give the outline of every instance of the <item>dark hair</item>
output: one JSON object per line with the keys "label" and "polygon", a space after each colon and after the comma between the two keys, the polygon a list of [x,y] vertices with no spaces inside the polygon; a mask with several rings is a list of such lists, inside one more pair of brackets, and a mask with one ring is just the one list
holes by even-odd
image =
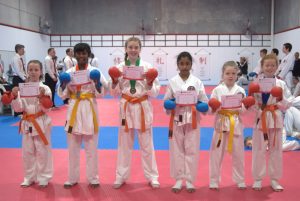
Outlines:
{"label": "dark hair", "polygon": [[43,77],[43,67],[42,63],[38,60],[30,60],[27,65],[27,71],[29,67],[29,66],[31,63],[36,64],[38,64],[40,67],[41,72],[40,79],[40,81]]}
{"label": "dark hair", "polygon": [[[135,37],[131,37],[127,39],[125,43],[125,48],[126,48],[129,42],[134,41],[139,43],[140,49],[142,47],[141,42],[141,40],[139,38]],[[125,56],[124,61],[126,61],[128,56],[127,52],[125,52]]]}
{"label": "dark hair", "polygon": [[91,52],[90,58],[94,59],[92,58],[94,58],[94,54],[92,53]]}
{"label": "dark hair", "polygon": [[15,47],[15,51],[17,54],[19,50],[23,48],[25,48],[25,46],[21,44],[16,44]]}
{"label": "dark hair", "polygon": [[91,53],[91,49],[89,45],[86,43],[79,43],[75,45],[74,48],[74,54],[79,53],[77,52],[82,52],[86,51],[88,53],[88,57],[90,57]]}
{"label": "dark hair", "polygon": [[192,65],[193,60],[191,54],[188,52],[184,52],[186,51],[182,52],[177,56],[177,65],[179,63],[180,59],[186,57],[187,57],[190,61]]}
{"label": "dark hair", "polygon": [[53,48],[49,48],[47,52],[48,52],[48,54],[53,50],[55,49]]}
{"label": "dark hair", "polygon": [[277,48],[273,48],[272,51],[272,52],[276,54],[277,57],[279,53],[279,52]]}
{"label": "dark hair", "polygon": [[261,49],[260,52],[263,52],[261,53],[267,54],[267,49]]}
{"label": "dark hair", "polygon": [[290,52],[292,49],[292,45],[290,43],[286,43],[282,45]]}
{"label": "dark hair", "polygon": [[72,49],[73,48],[70,48],[66,49],[66,54],[68,54]]}

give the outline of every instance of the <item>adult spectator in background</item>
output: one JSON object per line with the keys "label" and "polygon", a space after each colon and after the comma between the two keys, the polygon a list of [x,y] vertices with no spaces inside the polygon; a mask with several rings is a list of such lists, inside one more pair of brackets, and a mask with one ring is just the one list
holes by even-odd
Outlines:
{"label": "adult spectator in background", "polygon": [[15,47],[15,51],[16,53],[13,59],[11,66],[12,68],[13,78],[12,83],[13,81],[13,86],[17,86],[20,84],[18,83],[23,83],[25,82],[27,77],[26,68],[26,63],[24,53],[25,55],[25,46],[21,44],[16,44]]}
{"label": "adult spectator in background", "polygon": [[5,76],[5,71],[4,62],[1,57],[1,53],[0,56],[0,84],[4,84],[7,83]]}
{"label": "adult spectator in background", "polygon": [[293,85],[292,76],[292,72],[294,65],[294,61],[295,59],[292,53],[291,54],[292,46],[290,43],[285,43],[283,46],[282,50],[285,55],[282,60],[282,61],[279,66],[279,71],[278,78],[284,80],[286,83],[289,89],[291,89]]}
{"label": "adult spectator in background", "polygon": [[63,60],[63,61],[65,65],[65,70],[63,71],[65,71],[74,66],[76,66],[77,62],[75,58],[74,57],[74,53],[72,48],[68,48],[66,51],[66,55],[64,59]]}
{"label": "adult spectator in background", "polygon": [[249,73],[249,76],[252,77],[257,77],[257,75],[261,73],[261,61],[263,57],[267,55],[267,49],[261,49],[260,52],[260,59],[258,60],[257,65],[253,70],[253,72]]}
{"label": "adult spectator in background", "polygon": [[95,56],[93,53],[91,53],[89,61],[90,65],[95,67],[99,68],[99,59],[96,57]]}
{"label": "adult spectator in background", "polygon": [[271,55],[272,54],[276,55],[277,58],[279,54],[279,50],[277,48],[273,48],[271,51]]}
{"label": "adult spectator in background", "polygon": [[299,79],[300,75],[300,65],[299,52],[297,52],[294,54],[295,60],[293,70],[292,72],[293,76],[298,77]]}
{"label": "adult spectator in background", "polygon": [[56,53],[54,48],[49,48],[48,50],[48,54],[45,58],[45,84],[50,88],[52,93],[52,97],[53,107],[56,107],[55,104],[54,100],[55,96],[55,92],[57,80],[58,75],[56,67]]}

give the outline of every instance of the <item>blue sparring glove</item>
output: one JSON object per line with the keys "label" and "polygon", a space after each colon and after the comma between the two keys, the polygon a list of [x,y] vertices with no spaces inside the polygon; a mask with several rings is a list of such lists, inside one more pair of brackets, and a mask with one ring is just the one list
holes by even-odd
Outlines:
{"label": "blue sparring glove", "polygon": [[250,74],[249,72],[249,77],[253,77],[257,76],[257,73],[253,72],[251,72]]}
{"label": "blue sparring glove", "polygon": [[71,77],[69,73],[64,72],[59,74],[60,87],[64,90],[67,84],[71,81]]}
{"label": "blue sparring glove", "polygon": [[95,81],[96,85],[97,88],[101,88],[102,85],[100,81],[101,76],[100,71],[99,71],[95,69],[91,71],[90,74],[90,79],[94,81]]}
{"label": "blue sparring glove", "polygon": [[59,76],[60,83],[63,84],[65,83],[66,84],[70,82],[71,81],[71,77],[69,73],[63,72],[64,73],[60,73]]}
{"label": "blue sparring glove", "polygon": [[164,103],[164,108],[168,110],[172,110],[175,109],[176,106],[175,99],[171,99],[169,100],[165,100]]}
{"label": "blue sparring glove", "polygon": [[196,107],[197,111],[202,112],[203,112],[203,113],[208,111],[209,107],[208,104],[200,101],[198,101],[198,104],[197,102]]}

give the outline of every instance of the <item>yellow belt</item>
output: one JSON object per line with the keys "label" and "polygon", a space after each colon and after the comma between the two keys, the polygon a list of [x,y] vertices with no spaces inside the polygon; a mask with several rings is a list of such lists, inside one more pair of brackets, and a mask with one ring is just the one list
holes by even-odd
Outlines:
{"label": "yellow belt", "polygon": [[94,94],[90,93],[80,93],[78,94],[71,94],[70,97],[71,99],[75,99],[76,100],[72,111],[69,123],[69,126],[68,133],[71,133],[75,122],[78,106],[80,101],[83,100],[87,100],[89,101],[92,112],[93,117],[94,129],[94,133],[97,134],[98,132],[98,123],[95,110],[94,109],[93,104],[91,99],[95,97]]}
{"label": "yellow belt", "polygon": [[[221,121],[221,130],[225,121],[225,117],[228,117],[230,121],[230,127],[229,134],[228,145],[227,149],[229,153],[232,153],[233,140],[234,134],[235,122],[233,116],[235,115],[239,115],[239,113],[238,111],[224,110],[220,110],[218,113],[218,114],[223,115]],[[222,129],[219,136],[219,138],[217,147],[219,147],[221,142],[222,136]]]}

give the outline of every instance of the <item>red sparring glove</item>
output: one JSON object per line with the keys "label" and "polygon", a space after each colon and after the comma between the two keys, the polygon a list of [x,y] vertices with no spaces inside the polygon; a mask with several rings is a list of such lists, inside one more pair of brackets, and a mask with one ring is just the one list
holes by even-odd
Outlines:
{"label": "red sparring glove", "polygon": [[158,71],[154,68],[149,69],[146,73],[145,76],[145,77],[147,81],[148,85],[152,85],[154,80],[156,79],[158,75]]}
{"label": "red sparring glove", "polygon": [[255,93],[256,93],[260,92],[260,88],[259,84],[255,82],[251,82],[249,85],[249,90],[248,88],[249,93],[248,91],[249,96],[252,96],[254,92]]}
{"label": "red sparring glove", "polygon": [[4,93],[1,98],[1,102],[5,105],[7,105],[11,104],[11,103],[14,98],[13,94],[9,91],[8,91],[4,92]]}
{"label": "red sparring glove", "polygon": [[242,102],[246,108],[248,108],[254,105],[255,104],[255,100],[253,96],[249,96],[245,98],[242,100]]}
{"label": "red sparring glove", "polygon": [[122,72],[116,67],[110,67],[108,72],[114,84],[115,83],[116,83],[118,79],[118,78],[122,76]]}
{"label": "red sparring glove", "polygon": [[218,99],[214,98],[211,98],[208,103],[208,104],[211,108],[214,113],[221,105],[221,103]]}
{"label": "red sparring glove", "polygon": [[49,96],[42,95],[39,99],[40,102],[43,107],[47,109],[51,108],[53,105],[53,103]]}
{"label": "red sparring glove", "polygon": [[278,86],[275,86],[271,89],[270,94],[274,97],[276,97],[277,101],[281,101],[283,96],[283,92],[282,88]]}

